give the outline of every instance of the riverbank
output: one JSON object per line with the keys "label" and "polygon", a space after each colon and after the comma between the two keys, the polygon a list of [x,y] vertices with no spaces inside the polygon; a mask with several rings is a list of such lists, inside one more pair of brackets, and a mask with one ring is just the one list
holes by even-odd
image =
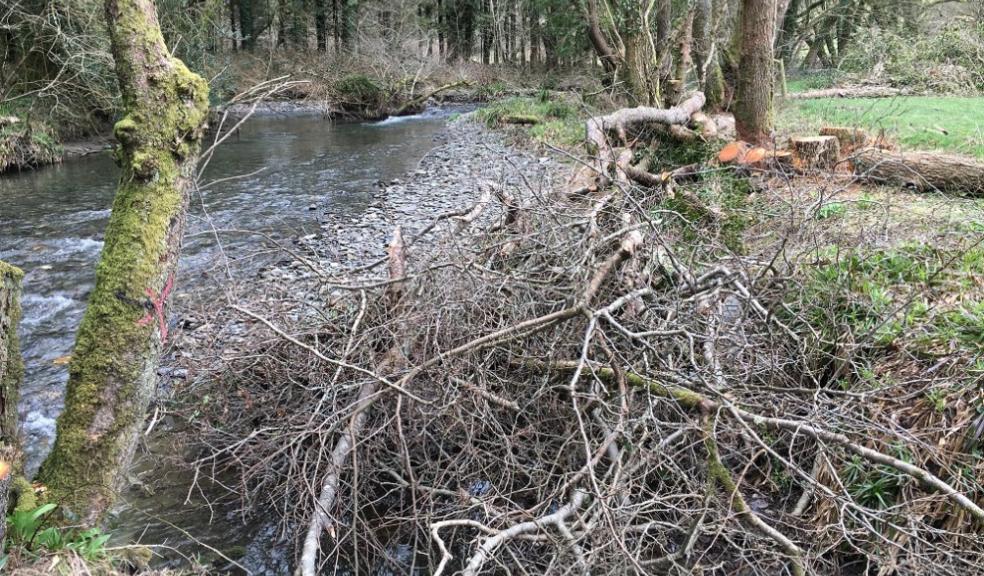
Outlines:
{"label": "riverbank", "polygon": [[[491,181],[521,197],[528,197],[527,183],[534,183],[536,192],[546,194],[566,181],[567,166],[534,150],[511,145],[507,134],[489,129],[469,117],[452,117],[445,129],[435,135],[434,145],[411,169],[383,178],[364,196],[357,211],[342,208],[329,196],[309,207],[317,216],[317,230],[275,241],[257,236],[249,251],[270,250],[280,255],[252,276],[238,276],[234,285],[222,287],[225,295],[205,301],[196,296],[175,299],[171,345],[159,374],[165,399],[151,410],[156,432],[138,456],[133,477],[140,479],[126,495],[127,504],[116,519],[115,538],[122,542],[179,542],[181,551],[215,557],[191,538],[176,532],[172,524],[258,573],[285,574],[291,560],[292,542],[278,540],[277,522],[270,519],[270,511],[259,505],[238,515],[239,496],[212,482],[209,470],[201,466],[197,479],[202,490],[188,491],[194,477],[184,453],[176,453],[176,446],[193,447],[191,454],[199,454],[195,427],[237,398],[230,389],[220,397],[210,390],[218,381],[210,368],[251,348],[261,325],[232,306],[261,311],[265,303],[283,313],[309,314],[347,290],[342,285],[374,279],[376,270],[357,270],[382,256],[396,226],[401,227],[409,257],[416,261],[429,259],[431,245],[461,224],[442,215],[467,212],[484,196],[480,181]],[[382,131],[421,123],[421,117],[402,117],[371,124]],[[493,204],[476,219],[475,227],[484,226],[501,212]],[[374,158],[385,163],[385,147]],[[235,261],[241,254],[232,251],[226,255]],[[218,559],[216,565],[227,569],[227,561]],[[418,234],[429,227],[428,233],[418,240]]]}

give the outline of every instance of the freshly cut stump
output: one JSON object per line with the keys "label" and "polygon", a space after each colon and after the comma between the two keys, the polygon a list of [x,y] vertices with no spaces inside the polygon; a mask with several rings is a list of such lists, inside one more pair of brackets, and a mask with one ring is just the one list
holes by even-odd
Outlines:
{"label": "freshly cut stump", "polygon": [[834,126],[825,126],[820,129],[820,136],[833,136],[837,138],[840,144],[840,153],[845,156],[857,149],[867,146],[870,142],[868,134],[862,129],[852,127]]}
{"label": "freshly cut stump", "polygon": [[803,170],[828,170],[834,168],[840,157],[840,142],[836,136],[817,136],[815,137],[794,137],[790,139],[790,145],[793,151],[797,168]]}
{"label": "freshly cut stump", "polygon": [[855,172],[865,178],[876,182],[902,186],[921,191],[929,191],[936,190],[984,197],[984,163],[960,156],[926,152],[911,152],[903,153],[887,151],[877,148],[866,148],[855,153],[852,158],[855,168]]}
{"label": "freshly cut stump", "polygon": [[749,144],[739,141],[732,141],[722,148],[718,155],[718,161],[724,164],[739,162],[749,149]]}

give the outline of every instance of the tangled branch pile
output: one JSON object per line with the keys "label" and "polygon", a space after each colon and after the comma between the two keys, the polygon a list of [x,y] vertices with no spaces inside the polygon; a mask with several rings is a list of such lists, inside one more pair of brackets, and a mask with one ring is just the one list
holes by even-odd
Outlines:
{"label": "tangled branch pile", "polygon": [[[234,307],[248,327],[247,347],[203,363],[204,379],[219,389],[197,424],[209,449],[197,463],[201,477],[218,478],[252,510],[276,510],[286,531],[295,534],[302,571],[351,569],[389,573],[692,573],[749,574],[974,572],[983,560],[980,463],[964,448],[970,415],[944,426],[919,416],[912,403],[933,379],[925,373],[896,388],[857,391],[842,385],[852,366],[842,342],[831,342],[791,301],[798,263],[779,247],[771,258],[741,255],[708,230],[685,238],[671,224],[684,216],[666,209],[669,187],[644,188],[616,175],[601,190],[544,194],[536,181],[519,188],[484,182],[482,198],[474,207],[436,219],[425,243],[396,236],[388,258],[342,277],[319,271],[325,302],[288,304],[278,295]],[[699,203],[699,197],[678,189],[677,197]]]}

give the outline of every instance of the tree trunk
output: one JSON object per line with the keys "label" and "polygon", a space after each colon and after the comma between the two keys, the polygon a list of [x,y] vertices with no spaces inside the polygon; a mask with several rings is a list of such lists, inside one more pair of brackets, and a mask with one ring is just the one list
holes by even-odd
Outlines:
{"label": "tree trunk", "polygon": [[693,47],[692,54],[698,86],[706,93],[707,66],[712,55],[711,50],[714,37],[712,35],[712,18],[711,14],[712,6],[711,0],[696,0],[694,7],[694,17],[692,30],[693,36]]}
{"label": "tree trunk", "polygon": [[327,0],[315,0],[315,22],[317,51],[327,51]]}
{"label": "tree trunk", "polygon": [[237,14],[239,10],[238,1],[236,0],[229,0],[229,17],[231,41],[231,47],[234,52],[239,48],[238,39]]}
{"label": "tree trunk", "polygon": [[763,144],[771,140],[773,128],[772,106],[773,78],[773,44],[775,21],[775,0],[744,0],[740,22],[741,41],[735,110],[736,127],[739,138],[752,143]]}
{"label": "tree trunk", "polygon": [[20,382],[23,376],[23,367],[19,349],[17,329],[20,318],[20,307],[19,303],[20,283],[24,274],[18,269],[0,260],[0,444],[16,444],[17,414],[17,405],[19,397]]}
{"label": "tree trunk", "polygon": [[691,9],[685,18],[679,36],[679,45],[675,55],[671,77],[666,86],[666,105],[674,105],[679,102],[686,84],[687,76],[692,64],[692,52],[694,33],[694,25],[695,13]]}
{"label": "tree trunk", "polygon": [[106,18],[125,115],[113,128],[120,145],[117,155],[122,173],[96,274],[96,282],[77,335],[69,373],[64,411],[58,418],[55,446],[39,471],[39,480],[48,486],[48,500],[59,503],[63,512],[85,524],[94,524],[112,504],[134,448],[148,404],[155,391],[160,353],[168,332],[166,315],[179,255],[188,201],[188,188],[194,177],[199,145],[208,112],[208,85],[170,54],[163,40],[153,0],[105,0]]}
{"label": "tree trunk", "polygon": [[601,27],[596,0],[587,0],[586,7],[587,29],[589,38],[593,47],[601,62],[606,75],[606,84],[613,84],[618,66],[618,58],[615,52],[611,47]]}
{"label": "tree trunk", "polygon": [[254,11],[253,0],[238,0],[239,22],[239,26],[241,37],[241,48],[248,50],[252,50],[255,45]]}
{"label": "tree trunk", "polygon": [[866,148],[857,152],[852,157],[856,172],[871,181],[910,188],[920,191],[943,191],[984,197],[984,163],[959,156],[928,152],[911,152],[903,153],[887,151],[877,148]]}
{"label": "tree trunk", "polygon": [[[18,420],[17,407],[21,383],[23,378],[23,365],[20,353],[17,330],[21,314],[19,301],[20,284],[23,274],[19,269],[0,261],[0,509],[5,515],[8,508],[8,497],[10,485],[17,466],[18,442],[17,428]],[[0,520],[0,554],[2,554],[6,522]]]}

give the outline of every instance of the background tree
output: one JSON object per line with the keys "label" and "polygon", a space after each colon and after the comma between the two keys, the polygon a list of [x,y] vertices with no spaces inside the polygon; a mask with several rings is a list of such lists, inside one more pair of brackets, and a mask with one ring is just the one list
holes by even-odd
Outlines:
{"label": "background tree", "polygon": [[39,480],[48,486],[49,498],[87,525],[96,522],[114,500],[139,432],[148,403],[155,390],[160,351],[167,336],[166,310],[174,284],[188,201],[187,189],[194,176],[199,144],[208,111],[207,83],[170,54],[162,35],[152,0],[105,0],[105,12],[125,115],[115,126],[121,177],[96,274],[96,282],[78,333],[71,364],[64,411],[58,418],[56,444],[39,472]]}

